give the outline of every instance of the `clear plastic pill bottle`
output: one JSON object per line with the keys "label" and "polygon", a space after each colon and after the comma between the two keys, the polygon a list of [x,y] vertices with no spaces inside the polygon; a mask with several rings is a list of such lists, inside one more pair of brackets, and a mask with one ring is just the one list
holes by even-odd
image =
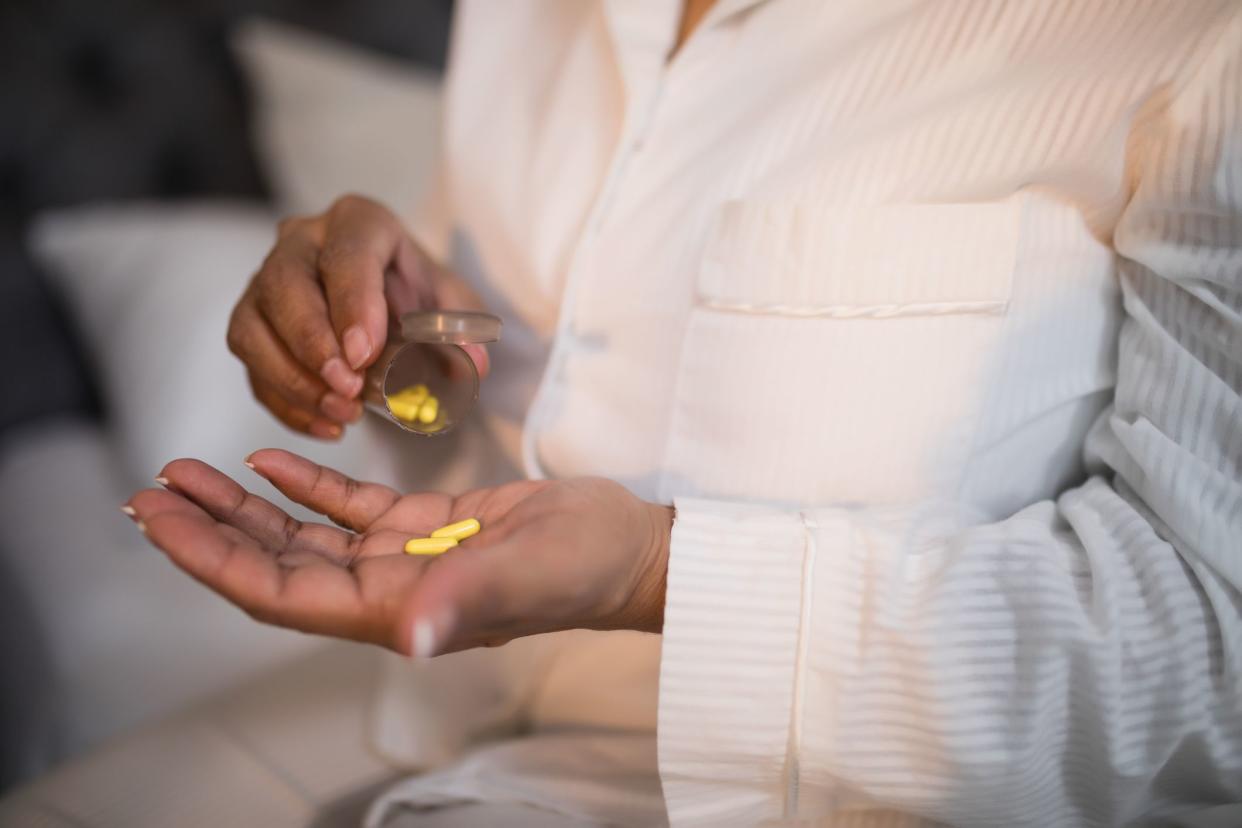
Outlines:
{"label": "clear plastic pill bottle", "polygon": [[[414,311],[402,315],[389,334],[387,346],[367,373],[362,397],[369,407],[408,432],[425,436],[438,436],[450,432],[468,416],[479,398],[479,375],[473,360],[461,346],[499,341],[502,325],[500,318],[491,314],[469,311]],[[412,389],[417,389],[416,398],[434,402],[421,413],[435,413],[428,417],[413,417],[398,403],[409,397]]]}

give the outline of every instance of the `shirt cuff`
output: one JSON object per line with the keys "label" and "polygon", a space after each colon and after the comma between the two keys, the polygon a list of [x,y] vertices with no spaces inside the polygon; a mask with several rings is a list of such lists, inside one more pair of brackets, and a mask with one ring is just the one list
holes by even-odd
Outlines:
{"label": "shirt cuff", "polygon": [[787,773],[808,535],[800,513],[753,505],[679,498],[671,540],[661,669],[658,731],[660,770],[672,825],[717,825],[727,820],[753,824],[782,817],[788,784]]}

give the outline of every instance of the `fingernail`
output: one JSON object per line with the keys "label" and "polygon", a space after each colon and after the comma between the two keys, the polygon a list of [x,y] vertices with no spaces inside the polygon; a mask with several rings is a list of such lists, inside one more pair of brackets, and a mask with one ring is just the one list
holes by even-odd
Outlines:
{"label": "fingernail", "polygon": [[451,631],[454,621],[454,614],[448,610],[443,610],[433,619],[426,616],[418,618],[414,623],[412,636],[413,642],[413,649],[412,654],[415,658],[428,659],[438,654],[440,648],[447,639]]}
{"label": "fingernail", "polygon": [[334,439],[339,438],[342,432],[340,426],[334,423],[330,423],[320,420],[315,420],[310,423],[309,429],[310,433],[318,437],[328,439]]}
{"label": "fingernail", "polygon": [[120,506],[120,511],[124,514],[132,518],[136,515],[136,510],[131,506],[127,504]]}
{"label": "fingernail", "polygon": [[320,411],[331,419],[342,421],[352,421],[358,405],[355,401],[347,399],[333,392],[326,392],[320,402]]}
{"label": "fingernail", "polygon": [[153,479],[161,486],[168,487],[170,482],[168,478],[161,476],[157,476]]}
{"label": "fingernail", "polygon": [[435,633],[429,618],[420,618],[414,623],[413,632],[413,650],[412,655],[417,658],[424,659],[431,658],[435,653]]}
{"label": "fingernail", "polygon": [[255,470],[255,464],[249,461],[250,460],[245,460],[244,463],[245,466],[252,470]]}
{"label": "fingernail", "polygon": [[354,398],[362,388],[362,378],[351,370],[340,357],[332,357],[325,364],[321,372],[322,377],[329,386],[338,393],[346,398]]}
{"label": "fingernail", "polygon": [[360,368],[371,354],[372,346],[370,338],[360,326],[354,325],[347,329],[343,337],[343,343],[345,354],[350,366],[356,370]]}
{"label": "fingernail", "polygon": [[147,531],[147,526],[143,520],[136,521],[136,525],[140,532],[146,535]]}

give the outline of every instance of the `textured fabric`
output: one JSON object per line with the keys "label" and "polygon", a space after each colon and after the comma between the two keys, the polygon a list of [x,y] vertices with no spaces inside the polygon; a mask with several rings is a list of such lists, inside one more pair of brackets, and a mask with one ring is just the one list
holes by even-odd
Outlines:
{"label": "textured fabric", "polygon": [[570,823],[644,826],[658,828],[667,824],[655,758],[656,743],[653,733],[629,732],[599,728],[564,728],[480,747],[456,763],[399,783],[380,797],[368,812],[365,828],[381,828],[403,810],[450,809],[464,804],[479,803],[503,806],[520,813],[529,808],[548,814],[550,824]]}
{"label": "textured fabric", "polygon": [[[643,496],[677,503],[660,682],[659,763],[673,825],[716,825],[799,820],[824,824],[1103,825],[1241,799],[1242,413],[1239,103],[1242,11],[1236,2],[850,2],[722,0],[670,61],[679,5],[661,0],[532,1],[461,5],[449,75],[442,221],[423,224],[453,230],[457,257],[512,326],[551,351],[496,352],[514,387],[539,383],[531,407],[483,405],[496,428],[522,432],[523,459],[531,475],[603,474]],[[607,680],[587,672],[558,678],[587,697]]]}
{"label": "textured fabric", "polygon": [[310,4],[297,0],[231,0],[227,3],[168,3],[161,0],[132,0],[107,7],[85,0],[59,0],[53,3],[11,0],[0,4],[0,43],[4,78],[0,90],[0,232],[0,349],[10,365],[0,378],[0,430],[59,414],[99,412],[93,392],[89,349],[80,349],[61,307],[43,282],[44,276],[21,248],[29,219],[36,211],[107,199],[209,195],[261,196],[265,178],[250,148],[246,110],[250,103],[225,48],[223,34],[246,15],[266,15],[438,69],[444,61],[451,0],[364,0]]}
{"label": "textured fabric", "polygon": [[[1006,440],[1009,474],[1036,480],[1049,445],[1028,422],[1086,402],[1099,385],[1086,378],[1099,349],[1086,347],[1084,311],[1061,310],[1072,296],[1102,320],[1112,315],[1080,272],[1051,306],[1028,311],[1016,284],[1008,316],[1028,322],[1026,331],[1001,332],[988,350],[1014,368],[997,374],[1033,387],[983,400],[977,435],[954,463],[957,491],[926,492],[945,500],[931,503],[908,490],[912,504],[846,504],[789,511],[762,543],[738,544],[749,527],[774,520],[715,502],[681,500],[671,562],[660,724],[665,788],[674,823],[715,825],[729,819],[828,818],[826,825],[872,824],[875,808],[890,808],[956,825],[1110,825],[1242,800],[1242,251],[1242,21],[1235,8],[1175,73],[1140,102],[1127,134],[1129,197],[1118,222],[1099,225],[1113,240],[1124,306],[1112,397],[1084,440],[1088,480],[1030,504],[998,523],[980,524],[1029,498],[1001,492],[963,500],[988,485],[975,461]],[[970,320],[963,315],[936,344],[914,332],[868,349],[872,371],[895,349],[924,348],[930,359],[961,358],[954,342]],[[1059,254],[1052,228],[1019,245],[1018,279]],[[1126,87],[1095,83],[1081,91],[1094,107],[1076,114],[1078,128],[1125,100]],[[902,396],[925,389],[961,406],[975,383],[945,386],[945,370],[930,373],[931,389],[911,376]],[[925,268],[906,261],[905,276],[936,279],[936,254]],[[762,596],[788,597],[769,610]],[[1007,141],[1002,157],[1022,151]]]}

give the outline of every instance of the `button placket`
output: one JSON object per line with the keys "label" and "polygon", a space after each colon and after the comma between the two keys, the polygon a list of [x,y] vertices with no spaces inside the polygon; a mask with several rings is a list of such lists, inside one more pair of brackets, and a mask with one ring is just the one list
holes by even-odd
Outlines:
{"label": "button placket", "polygon": [[538,439],[550,417],[553,388],[562,382],[568,357],[575,351],[590,347],[590,343],[581,340],[574,328],[574,314],[577,294],[587,268],[584,264],[600,234],[620,187],[631,169],[646,134],[652,126],[666,78],[667,69],[661,58],[656,63],[645,94],[628,109],[622,135],[579,239],[570,258],[562,300],[549,360],[527,415],[522,436],[523,464],[530,478],[541,479],[547,476],[538,457]]}
{"label": "button placket", "polygon": [[573,353],[594,350],[600,347],[595,337],[580,335],[574,324],[577,296],[588,271],[591,254],[625,182],[632,174],[634,164],[647,145],[648,136],[656,126],[659,113],[673,81],[683,81],[697,75],[726,43],[717,21],[705,21],[701,30],[694,34],[671,61],[666,60],[666,52],[648,54],[644,77],[633,84],[638,93],[627,109],[621,136],[583,230],[570,258],[562,301],[548,362],[525,421],[522,440],[523,464],[528,475],[535,479],[547,477],[538,456],[538,441],[550,420],[556,391],[561,391],[568,359]]}

